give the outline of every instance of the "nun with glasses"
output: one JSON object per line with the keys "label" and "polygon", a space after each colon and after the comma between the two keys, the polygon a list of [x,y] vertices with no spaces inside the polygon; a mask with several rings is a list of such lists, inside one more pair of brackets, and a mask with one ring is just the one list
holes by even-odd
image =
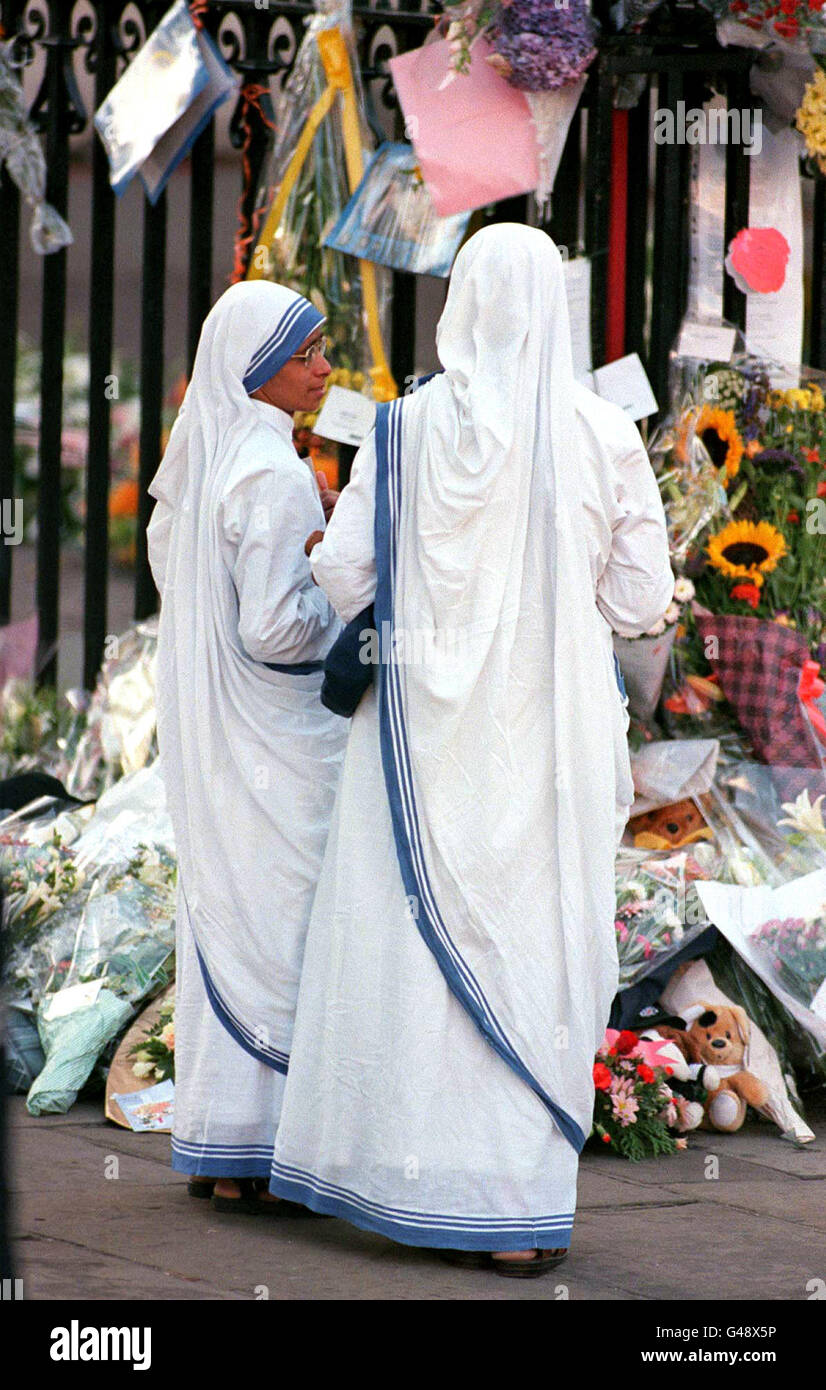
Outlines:
{"label": "nun with glasses", "polygon": [[317,409],[329,371],[319,312],[303,297],[279,285],[258,281],[234,285],[221,296],[203,325],[192,377],[150,492],[157,499],[148,531],[150,565],[161,597],[157,676],[158,743],[179,865],[177,912],[176,1099],[172,1147],[174,1168],[189,1175],[191,1195],[209,1197],[218,1209],[279,1214],[291,1208],[265,1191],[286,1075],[305,935],[340,772],[347,724],[320,705],[321,662],[342,626],[323,591],[315,585],[302,547],[308,531],[322,529],[336,499],[292,445],[292,412]]}
{"label": "nun with glasses", "polygon": [[540,1274],[566,1256],[575,1218],[578,1157],[592,1126],[594,1061],[619,979],[614,929],[614,856],[633,796],[626,736],[628,717],[615,673],[611,633],[642,634],[662,616],[674,593],[662,504],[640,436],[628,416],[574,381],[562,260],[551,239],[536,229],[502,223],[473,235],[456,261],[436,340],[443,371],[403,399],[382,407],[326,532],[310,549],[312,573],[345,622],[372,605],[380,656],[374,680],[355,711],[334,816],[307,938],[289,1074],[272,1167],[271,1192],[401,1242],[441,1250],[449,1260],[511,1276]]}

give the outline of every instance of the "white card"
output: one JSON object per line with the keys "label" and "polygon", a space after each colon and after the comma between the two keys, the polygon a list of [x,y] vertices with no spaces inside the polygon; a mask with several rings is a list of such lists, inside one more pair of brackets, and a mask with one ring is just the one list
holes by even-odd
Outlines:
{"label": "white card", "polygon": [[591,262],[589,257],[580,257],[573,260],[566,260],[563,265],[569,316],[574,373],[578,377],[591,371],[592,363],[590,316],[591,290]]}
{"label": "white card", "polygon": [[78,1010],[89,1006],[95,1003],[103,984],[103,978],[81,983],[61,989],[54,994],[43,1012],[44,1019],[50,1021],[64,1017]]}
{"label": "white card", "polygon": [[682,325],[676,349],[677,356],[708,361],[729,361],[735,345],[736,332],[735,328],[717,324],[704,324],[687,320]]}
{"label": "white card", "polygon": [[637,353],[631,353],[594,371],[595,390],[599,396],[620,406],[635,422],[657,412],[658,406],[648,378]]}
{"label": "white card", "polygon": [[327,396],[314,428],[314,433],[320,437],[360,447],[374,426],[376,409],[375,402],[358,392],[335,385],[329,388]]}

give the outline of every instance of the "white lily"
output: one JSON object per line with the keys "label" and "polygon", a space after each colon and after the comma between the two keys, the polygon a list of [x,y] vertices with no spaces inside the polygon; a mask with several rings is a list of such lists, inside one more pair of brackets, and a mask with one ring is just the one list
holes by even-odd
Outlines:
{"label": "white lily", "polygon": [[808,789],[804,789],[793,803],[782,803],[782,809],[789,813],[788,817],[780,819],[777,824],[789,826],[798,831],[819,837],[826,836],[826,826],[823,819],[822,804],[824,800],[824,794],[819,795],[812,804],[810,801]]}

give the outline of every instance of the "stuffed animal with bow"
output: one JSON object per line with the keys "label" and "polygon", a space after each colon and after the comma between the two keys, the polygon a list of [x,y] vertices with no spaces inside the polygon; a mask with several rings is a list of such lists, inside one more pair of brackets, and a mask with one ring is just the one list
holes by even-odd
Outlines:
{"label": "stuffed animal with bow", "polygon": [[768,1089],[760,1079],[748,1070],[744,1064],[752,1026],[745,1010],[737,1005],[720,1005],[700,1001],[682,1012],[689,1026],[682,1035],[686,1055],[696,1064],[704,1064],[718,1074],[719,1085],[713,1086],[707,1069],[704,1078],[707,1094],[702,1128],[735,1133],[744,1123],[748,1105],[759,1108],[768,1100]]}

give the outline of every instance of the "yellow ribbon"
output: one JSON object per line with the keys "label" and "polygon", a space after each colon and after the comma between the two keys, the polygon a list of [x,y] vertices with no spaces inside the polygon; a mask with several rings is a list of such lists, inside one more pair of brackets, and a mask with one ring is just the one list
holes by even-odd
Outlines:
{"label": "yellow ribbon", "polygon": [[[364,172],[357,102],[347,48],[339,28],[332,28],[319,33],[317,40],[328,85],[312,108],[263,227],[247,271],[247,279],[263,278],[264,273],[258,262],[267,259],[258,255],[259,248],[270,249],[286,205],[319,127],[332,108],[337,94],[342,96],[342,130],[348,181],[351,193],[357,188]],[[372,262],[359,260],[369,345],[373,364],[369,370],[375,399],[381,401],[395,400],[398,391],[387,361],[381,336],[375,267]]]}

